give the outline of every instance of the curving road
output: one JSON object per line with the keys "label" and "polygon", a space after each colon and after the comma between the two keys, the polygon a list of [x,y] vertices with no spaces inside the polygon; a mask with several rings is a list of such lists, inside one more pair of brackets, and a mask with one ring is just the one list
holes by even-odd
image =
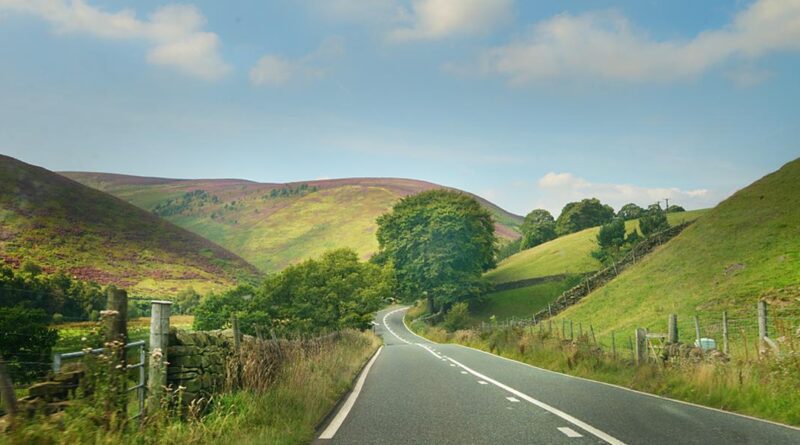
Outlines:
{"label": "curving road", "polygon": [[768,422],[683,403],[544,370],[458,345],[432,343],[410,332],[403,324],[404,308],[391,308],[378,313],[376,329],[386,344],[366,367],[357,381],[353,391],[322,431],[315,444],[581,444],[774,444],[800,444],[800,430]]}

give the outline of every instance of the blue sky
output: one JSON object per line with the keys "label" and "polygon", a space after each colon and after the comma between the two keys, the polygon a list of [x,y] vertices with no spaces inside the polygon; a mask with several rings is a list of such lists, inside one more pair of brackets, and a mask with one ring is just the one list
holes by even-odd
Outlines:
{"label": "blue sky", "polygon": [[642,205],[667,197],[688,208],[707,207],[800,154],[800,0],[715,1],[655,1],[371,0],[320,0],[165,3],[154,1],[125,2],[108,0],[0,0],[0,152],[54,170],[85,170],[172,177],[231,177],[274,182],[362,176],[415,177],[468,190],[521,214],[540,206],[557,213],[565,202],[594,195],[616,207],[632,201]]}

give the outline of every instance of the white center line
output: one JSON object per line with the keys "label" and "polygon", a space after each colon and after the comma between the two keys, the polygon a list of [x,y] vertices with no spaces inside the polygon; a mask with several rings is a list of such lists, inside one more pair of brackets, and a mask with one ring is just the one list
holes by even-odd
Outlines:
{"label": "white center line", "polygon": [[581,434],[568,427],[558,427],[557,429],[568,437],[572,438],[576,438],[583,437]]}
{"label": "white center line", "polygon": [[589,433],[597,437],[611,445],[626,445],[625,443],[614,437],[574,417],[558,409],[525,394],[478,372],[470,368],[451,358],[449,360],[476,377],[485,380],[478,382],[485,385],[487,381],[519,398],[550,412]]}
{"label": "white center line", "polygon": [[465,371],[461,371],[461,374],[469,374]]}
{"label": "white center line", "polygon": [[518,402],[516,403],[520,402],[520,400],[514,397],[507,397],[505,398],[511,402]]}
{"label": "white center line", "polygon": [[487,385],[488,383],[484,381],[478,381],[479,384],[483,385]]}

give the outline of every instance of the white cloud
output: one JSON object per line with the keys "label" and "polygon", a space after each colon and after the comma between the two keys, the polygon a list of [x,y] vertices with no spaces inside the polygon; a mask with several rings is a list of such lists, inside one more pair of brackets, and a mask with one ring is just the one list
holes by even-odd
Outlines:
{"label": "white cloud", "polygon": [[696,77],[715,66],[732,59],[749,61],[771,52],[800,50],[800,0],[758,0],[735,16],[730,24],[719,29],[707,30],[688,40],[655,40],[620,14],[613,11],[587,13],[579,15],[562,14],[533,25],[527,36],[509,44],[486,50],[479,58],[478,67],[449,67],[455,71],[473,71],[505,77],[514,85],[561,78],[610,80],[633,82],[666,82]]}
{"label": "white cloud", "polygon": [[23,13],[34,15],[50,23],[58,34],[82,33],[105,39],[132,40],[140,40],[148,42],[151,46],[147,56],[147,61],[152,64],[168,66],[189,75],[207,80],[215,80],[224,76],[232,68],[223,61],[219,51],[220,43],[217,34],[202,30],[206,23],[205,17],[192,5],[168,5],[158,8],[145,20],[138,19],[134,11],[127,9],[116,12],[105,12],[88,4],[83,0],[0,0],[0,11]]}
{"label": "white cloud", "polygon": [[557,216],[566,203],[592,197],[597,198],[603,202],[612,205],[617,211],[622,205],[632,202],[644,207],[651,204],[668,198],[671,204],[681,205],[686,208],[702,208],[714,206],[720,201],[721,196],[707,189],[683,190],[673,187],[650,188],[627,184],[594,183],[571,173],[560,173],[550,172],[539,179],[536,184],[537,191],[536,195],[540,197],[532,208],[545,208]]}
{"label": "white cloud", "polygon": [[400,19],[408,22],[403,26],[393,29],[389,34],[390,39],[397,41],[403,41],[437,39],[460,35],[481,34],[487,32],[497,25],[510,20],[512,0],[414,0],[410,9],[400,14]]}
{"label": "white cloud", "polygon": [[255,66],[250,70],[250,80],[253,85],[276,87],[285,85],[296,80],[306,80],[317,79],[325,76],[327,69],[323,66],[339,56],[344,52],[344,44],[342,39],[338,37],[331,37],[322,42],[318,49],[300,58],[294,59],[287,58],[276,55],[266,55],[259,59]]}
{"label": "white cloud", "polygon": [[320,1],[316,0],[306,0],[306,6],[314,12],[326,18],[338,21],[363,23],[370,24],[378,24],[392,21],[404,15],[404,10],[397,0],[324,0]]}

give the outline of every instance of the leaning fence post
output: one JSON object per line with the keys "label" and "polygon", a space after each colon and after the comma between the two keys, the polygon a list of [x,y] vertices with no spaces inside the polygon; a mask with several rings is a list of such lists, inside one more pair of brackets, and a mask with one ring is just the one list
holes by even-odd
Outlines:
{"label": "leaning fence post", "polygon": [[151,311],[150,344],[149,376],[148,380],[149,403],[153,408],[158,407],[167,381],[166,364],[168,359],[167,354],[170,323],[171,308],[172,302],[168,301],[152,301]]}
{"label": "leaning fence post", "polygon": [[674,344],[678,342],[678,333],[677,318],[677,314],[670,314],[668,321],[668,343]]}
{"label": "leaning fence post", "polygon": [[637,328],[635,332],[636,338],[636,342],[635,346],[636,350],[636,364],[641,365],[645,363],[647,359],[647,344],[646,333],[645,329],[641,328]]}
{"label": "leaning fence post", "polygon": [[764,338],[768,337],[767,320],[767,306],[766,301],[760,300],[758,303],[758,318],[759,340],[759,352],[763,354],[766,350]]}
{"label": "leaning fence post", "polygon": [[727,312],[723,310],[722,319],[722,323],[723,345],[723,353],[727,355],[729,352],[729,340],[728,323]]}

